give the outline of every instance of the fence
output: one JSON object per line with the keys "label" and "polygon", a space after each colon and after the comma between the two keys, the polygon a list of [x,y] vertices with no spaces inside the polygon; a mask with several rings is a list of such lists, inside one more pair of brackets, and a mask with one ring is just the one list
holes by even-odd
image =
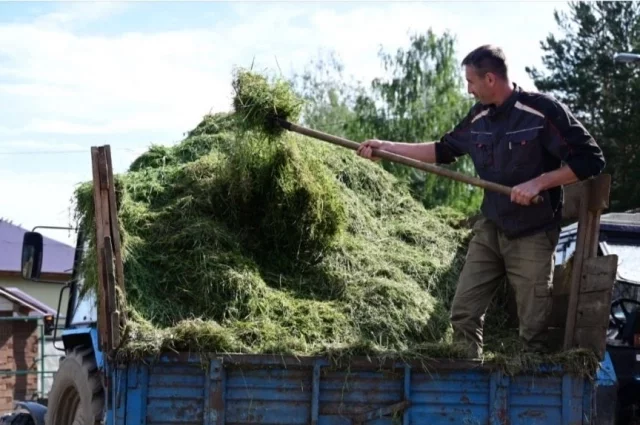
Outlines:
{"label": "fence", "polygon": [[45,335],[44,324],[42,319],[38,317],[0,317],[0,414],[12,410],[15,401],[30,400],[45,402],[51,387],[53,377],[58,368],[59,360],[63,353],[54,348],[52,338]]}

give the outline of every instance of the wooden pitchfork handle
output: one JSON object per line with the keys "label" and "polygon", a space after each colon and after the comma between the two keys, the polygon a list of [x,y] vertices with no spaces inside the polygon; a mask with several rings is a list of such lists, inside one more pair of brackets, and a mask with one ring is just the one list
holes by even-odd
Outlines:
{"label": "wooden pitchfork handle", "polygon": [[[478,178],[410,158],[382,150],[373,149],[375,156],[406,165],[455,180],[503,194],[510,197],[512,188],[497,183],[491,182]],[[277,122],[285,129],[291,131],[317,139],[342,146],[353,150],[357,150],[360,144],[356,142],[336,136],[294,124],[285,120],[277,119]],[[533,204],[539,204],[543,202],[542,196],[537,195],[531,200]]]}

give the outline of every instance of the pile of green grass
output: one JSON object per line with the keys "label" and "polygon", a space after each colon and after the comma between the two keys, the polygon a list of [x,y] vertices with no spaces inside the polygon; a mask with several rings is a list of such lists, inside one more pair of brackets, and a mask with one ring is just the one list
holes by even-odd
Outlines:
{"label": "pile of green grass", "polygon": [[[448,332],[448,307],[463,254],[461,248],[469,231],[451,225],[464,218],[448,210],[426,211],[390,173],[346,150],[290,134],[268,143],[261,136],[243,133],[241,140],[233,128],[234,115],[221,114],[208,117],[181,143],[173,147],[153,147],[134,162],[127,173],[116,176],[117,182],[127,297],[131,309],[149,325],[167,329],[181,322],[191,329],[198,324],[220,337],[220,350],[227,351],[310,354],[343,347],[373,344],[385,350],[407,350],[422,342],[441,342]],[[93,200],[90,184],[79,187],[77,197],[82,221],[93,231]],[[87,260],[87,280],[95,286],[95,263]],[[131,345],[144,344],[146,332],[131,339]]]}
{"label": "pile of green grass", "polygon": [[[129,320],[119,358],[139,358],[168,351],[329,355],[338,360],[357,355],[406,358],[461,357],[462,352],[451,343],[449,308],[470,235],[463,216],[447,208],[428,210],[411,196],[408,188],[378,165],[358,157],[351,151],[297,135],[248,125],[249,121],[269,114],[243,108],[234,113],[209,115],[175,147],[153,146],[133,163],[128,172],[116,176]],[[521,356],[507,335],[486,346],[487,358],[512,368],[527,367],[533,361],[550,361]],[[91,236],[94,232],[92,187],[88,182],[76,191],[78,218]],[[290,119],[295,114],[297,102],[278,85],[279,95],[265,96],[267,105]],[[97,285],[93,246],[83,264],[88,286]],[[555,360],[586,370],[592,358],[573,353],[570,362],[563,358]],[[250,74],[238,74],[260,90],[269,88]],[[493,307],[494,314],[505,310]]]}

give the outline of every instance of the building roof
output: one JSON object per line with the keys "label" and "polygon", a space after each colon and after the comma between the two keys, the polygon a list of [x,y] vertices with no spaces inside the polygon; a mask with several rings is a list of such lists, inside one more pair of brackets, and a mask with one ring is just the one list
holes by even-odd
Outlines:
{"label": "building roof", "polygon": [[[4,220],[0,219],[0,272],[21,272],[21,262],[23,237],[27,230],[19,226]],[[43,236],[43,254],[42,273],[70,274],[73,267],[75,248],[68,245]]]}
{"label": "building roof", "polygon": [[55,310],[46,305],[17,288],[11,287],[0,287],[0,297],[6,298],[10,301],[28,309],[34,313],[42,315],[50,315],[55,316],[56,312]]}

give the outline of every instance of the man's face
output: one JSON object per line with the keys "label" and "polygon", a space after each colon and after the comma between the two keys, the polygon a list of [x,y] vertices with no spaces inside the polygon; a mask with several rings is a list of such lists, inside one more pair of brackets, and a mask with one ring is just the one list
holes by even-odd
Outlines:
{"label": "man's face", "polygon": [[493,100],[492,94],[495,81],[491,73],[488,73],[483,76],[479,76],[476,69],[472,66],[465,66],[465,71],[468,88],[468,93],[474,96],[476,100],[483,104],[490,104]]}

